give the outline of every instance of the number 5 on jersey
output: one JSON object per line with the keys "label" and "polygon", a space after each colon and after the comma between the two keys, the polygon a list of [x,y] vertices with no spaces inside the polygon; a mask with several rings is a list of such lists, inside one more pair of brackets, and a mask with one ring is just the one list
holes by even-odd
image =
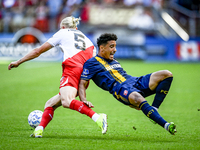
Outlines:
{"label": "number 5 on jersey", "polygon": [[84,40],[85,38],[82,34],[74,33],[74,40],[76,41],[75,46],[76,49],[79,49],[84,51],[86,49],[86,45]]}

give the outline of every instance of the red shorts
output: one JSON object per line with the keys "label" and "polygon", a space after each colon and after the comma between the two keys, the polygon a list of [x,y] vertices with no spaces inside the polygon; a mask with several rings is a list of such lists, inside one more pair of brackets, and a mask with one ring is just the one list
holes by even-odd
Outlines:
{"label": "red shorts", "polygon": [[80,80],[81,74],[83,69],[78,67],[69,67],[64,69],[66,70],[64,71],[60,81],[60,88],[66,86],[70,86],[76,88],[78,91],[78,88]]}
{"label": "red shorts", "polygon": [[66,86],[70,86],[76,88],[78,91],[78,88],[80,80],[81,75],[83,70],[83,66],[86,61],[87,60],[92,57],[93,51],[94,46],[92,46],[90,47],[84,51],[82,51],[78,53],[72,57],[67,59],[64,62],[63,60],[62,66],[63,72],[62,77],[60,81],[60,88]]}

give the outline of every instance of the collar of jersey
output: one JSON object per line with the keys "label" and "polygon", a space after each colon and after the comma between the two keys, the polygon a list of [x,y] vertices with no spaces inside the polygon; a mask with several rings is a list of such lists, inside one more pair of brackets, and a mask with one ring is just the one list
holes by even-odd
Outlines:
{"label": "collar of jersey", "polygon": [[96,57],[99,57],[103,59],[108,62],[112,62],[114,60],[104,59],[106,58],[99,56],[97,53]]}

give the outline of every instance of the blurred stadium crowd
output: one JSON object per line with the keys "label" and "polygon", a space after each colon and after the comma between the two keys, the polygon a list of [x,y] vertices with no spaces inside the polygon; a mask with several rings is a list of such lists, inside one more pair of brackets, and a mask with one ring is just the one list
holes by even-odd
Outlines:
{"label": "blurred stadium crowd", "polygon": [[114,7],[117,5],[123,7],[129,7],[134,5],[139,4],[147,6],[152,6],[159,9],[161,6],[161,0],[1,0],[0,23],[0,32],[15,32],[21,28],[29,26],[37,28],[43,32],[54,32],[58,29],[58,24],[64,17],[72,15],[76,17],[81,16],[83,22],[87,22],[89,17],[88,10],[91,5],[96,5],[105,6],[105,5]]}
{"label": "blurred stadium crowd", "polygon": [[[72,16],[78,17],[80,16],[82,20],[80,25],[84,31],[84,25],[90,26],[91,25],[101,25],[101,24],[113,26],[125,26],[130,29],[134,29],[155,30],[156,26],[155,25],[157,19],[155,14],[163,9],[168,9],[173,7],[170,5],[176,4],[191,11],[195,11],[197,15],[196,14],[197,19],[200,11],[200,0],[0,0],[0,32],[7,33],[13,33],[24,27],[34,27],[44,32],[53,32],[57,31],[59,27],[59,23],[64,17],[74,15]],[[184,26],[189,26],[187,22],[187,18],[182,17],[180,23]],[[106,15],[110,14],[111,22],[109,25],[107,18],[101,19]],[[104,11],[102,11],[103,8],[108,8]],[[179,19],[181,18],[179,13],[178,18]],[[114,12],[115,8],[118,11]],[[176,13],[173,13],[176,18]],[[114,14],[118,12],[118,15]],[[130,20],[126,20],[127,17]],[[199,23],[196,20],[195,23]],[[93,30],[90,27],[89,30]],[[129,10],[127,12],[124,10]],[[130,14],[135,14],[131,16]],[[118,17],[121,15],[121,18]],[[125,24],[123,23],[128,22]]]}
{"label": "blurred stadium crowd", "polygon": [[[78,27],[85,34],[95,43],[100,34],[107,32],[114,33],[119,37],[116,58],[136,59],[152,61],[175,61],[179,60],[184,61],[200,61],[200,0],[0,0],[0,59],[11,60],[22,56],[29,51],[52,36],[56,32],[58,31],[60,21],[65,17],[73,15],[75,17],[81,17],[81,21]],[[62,56],[58,47],[41,56],[41,60],[50,61],[61,60]]]}

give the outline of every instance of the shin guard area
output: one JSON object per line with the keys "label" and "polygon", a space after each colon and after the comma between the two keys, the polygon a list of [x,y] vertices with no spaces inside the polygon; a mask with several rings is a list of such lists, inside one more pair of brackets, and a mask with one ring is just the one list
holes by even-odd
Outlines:
{"label": "shin guard area", "polygon": [[91,119],[92,117],[95,113],[94,111],[85,104],[83,102],[76,100],[72,100],[72,102],[70,104],[70,109],[75,110],[90,117]]}

